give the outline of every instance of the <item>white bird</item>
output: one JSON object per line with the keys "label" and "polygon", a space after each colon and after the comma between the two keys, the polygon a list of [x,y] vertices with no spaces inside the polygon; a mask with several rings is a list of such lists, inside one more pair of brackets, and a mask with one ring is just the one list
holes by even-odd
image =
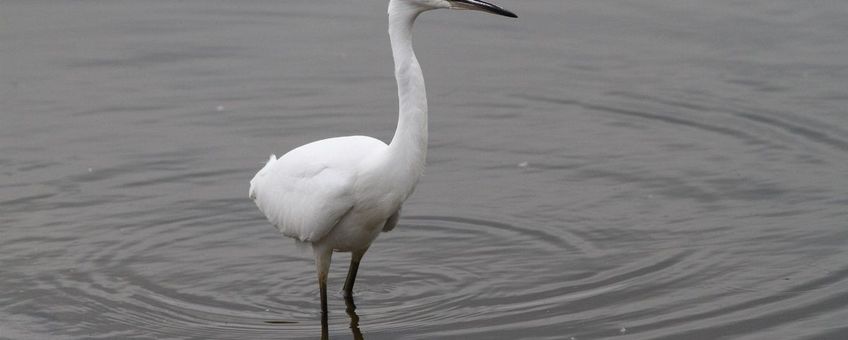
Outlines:
{"label": "white bird", "polygon": [[279,158],[272,155],[267,163],[250,182],[249,196],[274,226],[284,235],[311,244],[314,253],[319,285],[322,312],[326,315],[327,309],[326,281],[333,251],[352,252],[349,270],[344,286],[344,296],[350,297],[361,258],[381,231],[390,231],[397,224],[402,204],[413,191],[424,169],[428,139],[427,117],[428,111],[424,80],[412,47],[411,32],[415,20],[421,12],[441,8],[477,10],[515,18],[515,14],[493,4],[478,0],[390,0],[388,6],[389,32],[398,89],[399,105],[398,123],[394,136],[388,145],[377,139],[364,136],[352,136],[324,139],[295,148]]}

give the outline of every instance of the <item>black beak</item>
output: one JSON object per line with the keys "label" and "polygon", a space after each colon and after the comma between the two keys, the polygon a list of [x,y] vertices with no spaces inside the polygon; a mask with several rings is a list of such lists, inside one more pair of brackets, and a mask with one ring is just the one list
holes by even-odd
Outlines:
{"label": "black beak", "polygon": [[479,0],[451,0],[451,2],[456,3],[458,8],[477,10],[513,18],[517,18],[517,15],[501,7],[485,1]]}

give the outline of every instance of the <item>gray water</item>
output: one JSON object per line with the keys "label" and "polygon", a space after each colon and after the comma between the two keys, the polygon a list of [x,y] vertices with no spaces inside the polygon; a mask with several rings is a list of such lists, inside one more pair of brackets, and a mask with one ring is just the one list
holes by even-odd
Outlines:
{"label": "gray water", "polygon": [[[330,278],[328,337],[338,339],[848,339],[848,35],[848,5],[842,1],[499,0],[521,17],[516,20],[470,12],[442,11],[423,14],[416,26],[416,48],[429,86],[431,142],[427,169],[396,230],[380,237],[364,259],[355,291],[356,309],[348,313],[340,293],[349,255],[336,254]],[[152,1],[3,1],[0,5],[0,339],[311,339],[322,334],[312,255],[276,233],[247,196],[248,182],[268,156],[316,139],[357,133],[389,140],[396,122],[395,87],[386,30],[385,1]]]}

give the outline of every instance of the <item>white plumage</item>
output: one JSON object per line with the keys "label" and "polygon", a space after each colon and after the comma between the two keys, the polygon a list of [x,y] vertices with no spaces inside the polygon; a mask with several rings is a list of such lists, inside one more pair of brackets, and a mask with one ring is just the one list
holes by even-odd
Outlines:
{"label": "white plumage", "polygon": [[333,251],[352,252],[351,264],[344,288],[345,295],[350,298],[360,260],[379,232],[392,230],[398,221],[401,205],[412,192],[424,169],[427,147],[427,103],[425,86],[421,70],[412,48],[411,31],[414,21],[422,11],[439,8],[468,9],[479,10],[511,17],[516,15],[499,7],[480,0],[389,0],[389,31],[398,87],[399,107],[398,124],[392,141],[388,145],[374,138],[362,136],[337,137],[318,141],[295,148],[279,158],[272,155],[267,163],[250,182],[249,195],[272,224],[284,235],[312,245],[316,261],[321,298],[322,312],[326,313],[326,280]]}
{"label": "white plumage", "polygon": [[358,201],[362,201],[364,192],[357,192],[357,175],[367,170],[363,161],[387,148],[386,144],[373,138],[360,136],[334,138],[313,142],[294,149],[277,159],[272,155],[265,167],[251,180],[251,197],[270,222],[286,236],[305,242],[314,242],[323,238]]}

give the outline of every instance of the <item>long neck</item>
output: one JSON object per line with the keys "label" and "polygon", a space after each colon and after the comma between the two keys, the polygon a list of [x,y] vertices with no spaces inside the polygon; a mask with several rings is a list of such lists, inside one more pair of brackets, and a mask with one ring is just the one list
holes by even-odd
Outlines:
{"label": "long neck", "polygon": [[389,147],[389,152],[398,165],[407,165],[419,175],[423,168],[426,156],[428,136],[427,117],[428,110],[425,85],[421,69],[413,50],[412,43],[412,25],[420,10],[405,5],[401,2],[391,0],[389,11],[389,32],[395,67],[395,74],[398,88],[399,108],[399,115],[397,128]]}

